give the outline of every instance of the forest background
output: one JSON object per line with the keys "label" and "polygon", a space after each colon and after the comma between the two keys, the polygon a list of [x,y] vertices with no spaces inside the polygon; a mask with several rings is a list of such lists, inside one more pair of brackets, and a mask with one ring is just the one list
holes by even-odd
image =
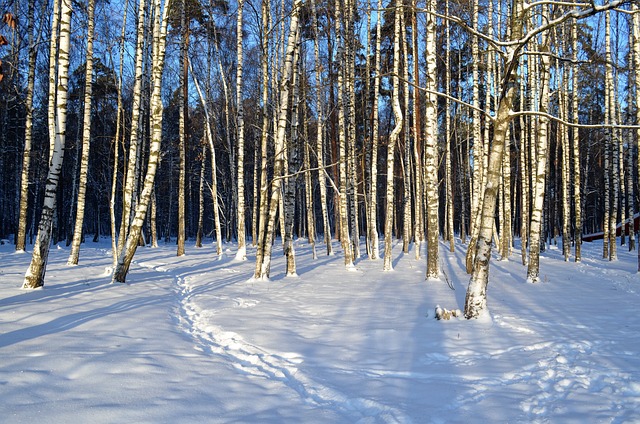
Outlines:
{"label": "forest background", "polygon": [[603,233],[603,259],[616,260],[617,243],[635,249],[634,216],[638,206],[638,162],[640,75],[640,18],[637,1],[585,2],[539,1],[404,1],[378,2],[254,1],[140,0],[75,2],[71,0],[3,0],[0,46],[2,77],[0,84],[0,239],[12,239],[20,252],[33,243],[33,257],[23,286],[43,286],[49,246],[63,241],[72,246],[69,264],[78,263],[82,239],[111,234],[115,282],[124,282],[137,245],[177,240],[177,255],[184,254],[184,240],[214,238],[219,256],[224,241],[237,240],[237,260],[246,259],[246,242],[257,246],[254,279],[268,279],[273,243],[279,236],[287,259],[287,274],[296,274],[293,238],[307,237],[313,248],[332,255],[330,237],[339,238],[347,269],[360,257],[384,258],[381,269],[392,269],[391,240],[401,238],[406,253],[412,244],[427,243],[427,278],[440,278],[438,240],[444,237],[452,251],[456,236],[468,246],[466,269],[472,275],[463,312],[468,319],[480,316],[485,308],[492,245],[508,260],[515,237],[520,239],[529,281],[539,280],[539,251],[550,244],[562,243],[564,259],[579,261],[583,233]]}

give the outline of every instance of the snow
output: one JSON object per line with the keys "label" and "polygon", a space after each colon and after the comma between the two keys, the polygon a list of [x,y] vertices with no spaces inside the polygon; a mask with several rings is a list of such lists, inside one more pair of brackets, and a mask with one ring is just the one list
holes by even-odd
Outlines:
{"label": "snow", "polygon": [[154,423],[317,423],[640,422],[640,278],[636,272],[636,253],[620,248],[618,262],[601,260],[602,242],[584,243],[582,263],[564,262],[559,249],[542,252],[540,283],[528,284],[517,248],[508,262],[491,260],[487,313],[482,320],[435,320],[436,304],[449,310],[462,309],[469,277],[464,271],[464,247],[458,243],[454,254],[441,247],[441,263],[454,291],[445,282],[425,281],[426,259],[416,260],[414,251],[403,255],[401,243],[394,247],[394,273],[382,272],[383,261],[358,260],[352,273],[346,270],[338,242],[333,246],[338,254],[313,260],[307,240],[296,240],[298,278],[285,278],[285,257],[275,250],[269,281],[251,281],[256,249],[247,247],[248,261],[235,261],[234,245],[227,245],[219,261],[212,244],[200,249],[188,247],[186,256],[177,257],[175,244],[138,249],[125,285],[110,284],[110,241],[82,245],[79,266],[67,267],[68,248],[51,249],[44,290],[20,289],[31,255],[16,254],[10,244],[0,246],[0,420],[4,423],[119,422]]}

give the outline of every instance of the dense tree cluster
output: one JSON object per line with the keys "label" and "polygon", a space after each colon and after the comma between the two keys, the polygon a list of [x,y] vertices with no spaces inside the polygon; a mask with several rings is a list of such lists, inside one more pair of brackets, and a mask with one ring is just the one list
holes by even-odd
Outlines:
{"label": "dense tree cluster", "polygon": [[24,287],[43,286],[49,245],[64,242],[71,246],[70,265],[79,263],[84,237],[112,236],[115,282],[124,282],[137,246],[176,240],[178,255],[183,255],[186,240],[215,240],[218,256],[225,241],[237,241],[237,260],[247,259],[246,243],[256,246],[255,279],[269,279],[272,250],[278,238],[287,257],[287,274],[296,274],[293,239],[302,236],[332,255],[331,238],[340,240],[346,268],[365,255],[373,260],[384,257],[381,269],[392,270],[392,239],[402,239],[405,253],[413,246],[417,258],[426,242],[426,279],[439,279],[439,238],[453,251],[455,240],[468,245],[466,268],[471,277],[464,313],[470,319],[484,312],[492,247],[504,261],[509,258],[518,238],[530,282],[539,280],[539,253],[550,244],[561,243],[565,259],[579,261],[583,234],[602,233],[605,259],[615,260],[618,242],[635,249],[634,215],[638,207],[638,142],[640,138],[640,15],[638,1],[412,0],[236,0],[88,0],[0,0],[4,15],[0,29],[0,239],[13,237],[18,251],[33,243],[33,258]]}

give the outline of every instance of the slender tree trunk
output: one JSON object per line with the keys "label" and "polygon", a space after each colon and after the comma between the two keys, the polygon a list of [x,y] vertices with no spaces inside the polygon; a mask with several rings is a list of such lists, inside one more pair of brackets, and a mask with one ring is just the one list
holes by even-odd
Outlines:
{"label": "slender tree trunk", "polygon": [[[634,73],[633,77],[635,85],[635,95],[636,105],[640,104],[640,6],[636,3],[632,3],[633,17],[633,55],[634,65],[633,67]],[[636,129],[636,151],[638,152],[637,157],[637,169],[640,169],[640,129]],[[638,267],[637,271],[640,272],[640,241],[637,248],[638,256]],[[640,107],[636,106],[636,122],[640,122]],[[638,192],[640,192],[640,177],[636,182]]]}
{"label": "slender tree trunk", "polygon": [[154,0],[153,45],[153,62],[152,73],[153,89],[151,97],[151,138],[147,168],[142,192],[136,206],[134,217],[126,240],[125,247],[119,255],[117,265],[113,275],[113,282],[124,283],[132,260],[139,243],[145,218],[153,189],[156,171],[159,162],[162,137],[162,126],[163,110],[161,94],[162,77],[164,66],[168,11],[172,0],[167,1],[161,15],[161,0]]}
{"label": "slender tree trunk", "polygon": [[19,252],[24,252],[26,247],[26,237],[28,206],[29,192],[29,180],[32,143],[33,123],[33,105],[35,78],[35,72],[38,49],[35,40],[34,28],[35,0],[29,0],[27,20],[27,27],[29,51],[29,63],[25,104],[26,111],[25,122],[25,136],[21,174],[20,185],[18,230],[15,249]]}
{"label": "slender tree trunk", "polygon": [[216,236],[216,253],[220,259],[221,258],[222,252],[222,235],[219,212],[217,181],[217,171],[215,149],[211,127],[211,121],[205,99],[193,70],[191,62],[189,61],[190,72],[191,72],[193,82],[200,99],[205,115],[205,132],[211,155],[211,169],[212,177],[211,192],[213,204],[214,221]]}
{"label": "slender tree trunk", "polygon": [[345,46],[347,42],[345,38],[345,29],[343,23],[343,16],[342,5],[340,1],[336,1],[335,13],[336,11],[335,24],[338,49],[337,58],[337,63],[342,64],[341,68],[338,72],[337,84],[338,100],[338,118],[339,162],[339,217],[340,239],[343,249],[345,266],[348,268],[353,268],[353,255],[349,232],[348,199],[347,200],[348,160],[347,151],[348,147],[346,113],[349,106],[348,99],[345,99],[345,69],[348,62],[348,55]]}
{"label": "slender tree trunk", "polygon": [[[290,28],[286,48],[282,78],[280,85],[280,98],[275,143],[275,150],[276,154],[274,166],[273,178],[271,184],[271,195],[268,212],[268,220],[263,245],[263,253],[261,265],[257,263],[255,279],[269,279],[276,216],[279,204],[282,181],[281,177],[284,167],[284,155],[287,121],[289,105],[289,95],[291,88],[294,56],[298,34],[298,18],[302,0],[296,0],[291,13]],[[266,204],[260,206],[266,208]]]}
{"label": "slender tree trunk", "polygon": [[322,70],[320,60],[320,53],[319,38],[316,2],[315,0],[311,0],[312,19],[312,23],[314,34],[314,53],[316,86],[316,97],[317,128],[316,137],[316,152],[318,168],[318,177],[320,193],[320,200],[323,224],[324,241],[326,247],[327,255],[332,255],[333,251],[331,243],[331,234],[329,218],[327,207],[326,173],[324,161],[324,145],[325,121],[323,111],[323,85]]}
{"label": "slender tree trunk", "polygon": [[[413,111],[413,157],[415,165],[415,170],[414,174],[415,178],[414,208],[415,230],[415,259],[420,258],[422,244],[425,236],[424,224],[423,179],[424,175],[422,161],[422,130],[421,119],[420,94],[418,90],[414,88],[413,92],[414,96]],[[415,87],[420,87],[418,30],[417,11],[417,0],[413,0],[413,5],[414,9],[411,14],[412,22],[412,31],[411,31],[413,58],[413,75]],[[447,24],[447,31],[449,27]]]}
{"label": "slender tree trunk", "polygon": [[[609,220],[608,229],[604,236],[608,241],[608,258],[610,261],[617,260],[617,254],[616,235],[618,204],[619,186],[619,142],[616,129],[608,128],[605,131],[605,139],[609,144],[610,159],[611,167],[605,166],[606,178],[609,178],[609,191],[610,197],[605,195],[606,209],[608,205],[609,212],[608,216]],[[613,62],[611,50],[610,19],[610,11],[605,11],[605,51],[606,61],[605,70],[605,91],[607,94],[605,97],[605,124],[616,124],[616,110],[615,105],[617,98],[615,94],[613,70]]]}
{"label": "slender tree trunk", "polygon": [[398,138],[403,126],[403,116],[400,101],[400,86],[399,82],[400,54],[401,54],[400,43],[401,32],[400,17],[404,12],[404,8],[401,0],[396,0],[395,5],[394,22],[393,75],[392,79],[393,83],[392,100],[394,116],[394,126],[389,138],[387,154],[387,176],[386,197],[384,262],[383,271],[390,271],[393,269],[392,260],[392,236],[394,213],[394,166],[395,148]]}
{"label": "slender tree trunk", "polygon": [[204,143],[202,143],[201,161],[199,183],[199,196],[198,219],[198,223],[196,237],[196,247],[201,248],[202,246],[203,230],[204,208],[204,189],[206,154],[206,147]]}
{"label": "slender tree trunk", "polygon": [[[580,138],[578,128],[574,127],[572,133],[574,163],[573,170],[574,207],[575,217],[575,232],[574,236],[575,250],[575,262],[581,262],[582,229],[583,225],[582,220],[582,205],[581,182]],[[578,53],[577,45],[578,41],[577,30],[577,22],[573,21],[571,29],[572,51],[572,59],[574,63],[572,67],[572,116],[574,125],[579,123],[579,104],[578,67],[577,63]]]}
{"label": "slender tree trunk", "polygon": [[[438,240],[439,230],[438,169],[438,137],[437,96],[434,94],[437,90],[436,47],[436,17],[432,14],[427,15],[426,37],[427,87],[428,91],[426,99],[425,134],[425,175],[427,214],[427,264],[426,279],[439,279],[439,244]],[[428,10],[435,12],[437,9],[435,0],[427,0]]]}
{"label": "slender tree trunk", "polygon": [[[46,184],[45,194],[36,242],[34,246],[31,262],[24,279],[23,288],[36,288],[44,286],[44,279],[49,251],[54,211],[56,207],[56,200],[57,190],[63,163],[66,132],[68,77],[70,38],[72,7],[71,0],[60,0],[60,32],[58,54],[58,77],[56,95],[55,143],[53,147]],[[54,14],[54,26],[57,26],[57,20]],[[55,44],[56,40],[52,38],[51,43]]]}
{"label": "slender tree trunk", "polygon": [[182,0],[181,5],[180,18],[181,32],[180,55],[179,59],[181,68],[179,80],[179,94],[178,98],[179,106],[179,138],[178,136],[179,164],[178,195],[178,223],[177,246],[177,256],[181,256],[185,255],[186,222],[185,209],[186,158],[187,130],[186,125],[188,109],[188,63],[189,27],[187,15],[187,5],[186,0]]}
{"label": "slender tree trunk", "polygon": [[67,263],[69,265],[77,265],[79,257],[80,244],[82,239],[85,208],[86,189],[88,173],[91,133],[92,86],[93,82],[93,52],[95,0],[88,0],[88,18],[87,45],[84,100],[83,133],[82,155],[81,158],[75,226],[73,234],[72,248]]}
{"label": "slender tree trunk", "polygon": [[236,86],[237,120],[237,186],[238,190],[237,199],[238,249],[236,256],[236,260],[246,260],[245,209],[244,165],[244,114],[242,90],[243,84],[243,14],[244,0],[238,0],[237,25],[237,38],[236,42],[237,54]]}
{"label": "slender tree trunk", "polygon": [[[379,130],[379,98],[381,78],[381,24],[382,18],[378,12],[376,20],[375,72],[374,83],[374,95],[371,149],[371,166],[369,192],[369,206],[368,235],[371,248],[370,259],[375,260],[379,259],[379,237],[377,227],[377,180],[378,172],[377,168],[378,154]],[[378,0],[377,9],[382,11],[382,1]]]}
{"label": "slender tree trunk", "polygon": [[284,253],[286,257],[287,267],[286,272],[287,276],[297,276],[296,270],[295,251],[293,243],[293,238],[297,182],[300,165],[299,154],[299,106],[300,102],[299,89],[299,74],[300,70],[298,45],[299,41],[299,31],[296,35],[294,55],[293,56],[293,68],[291,79],[292,96],[291,119],[291,136],[288,142],[285,141],[285,148],[289,152],[288,156],[290,161],[289,171],[292,175],[284,178],[284,212],[285,224],[283,229],[284,247]]}
{"label": "slender tree trunk", "polygon": [[[536,163],[536,170],[533,189],[534,189],[533,196],[530,235],[529,260],[527,274],[527,281],[534,283],[539,281],[539,261],[541,238],[544,239],[542,223],[542,219],[545,195],[545,185],[547,174],[547,158],[548,144],[549,122],[548,118],[540,116],[536,135],[536,160],[531,163]],[[539,92],[539,110],[544,113],[548,111],[549,96],[550,59],[549,55],[542,55],[540,59]],[[547,35],[545,32],[542,44],[543,49],[547,49]]]}
{"label": "slender tree trunk", "polygon": [[132,111],[130,139],[128,162],[125,174],[125,180],[123,190],[123,204],[121,224],[116,255],[120,256],[127,238],[130,224],[130,217],[132,212],[135,186],[137,162],[138,158],[138,149],[140,142],[139,131],[140,115],[142,108],[142,95],[143,59],[146,10],[146,0],[140,0],[138,11],[137,39],[136,43],[135,68]]}

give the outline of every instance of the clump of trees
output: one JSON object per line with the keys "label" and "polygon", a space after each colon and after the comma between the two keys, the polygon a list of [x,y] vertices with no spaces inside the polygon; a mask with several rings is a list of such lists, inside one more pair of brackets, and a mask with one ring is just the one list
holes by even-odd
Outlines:
{"label": "clump of trees", "polygon": [[250,0],[127,0],[81,4],[66,0],[2,0],[0,99],[0,237],[14,236],[18,252],[33,244],[33,257],[23,287],[43,286],[49,245],[64,242],[71,246],[68,265],[78,264],[85,235],[111,235],[114,265],[113,282],[124,282],[137,246],[175,240],[179,257],[192,238],[199,248],[207,237],[214,238],[218,257],[224,242],[237,241],[237,261],[247,259],[247,242],[256,248],[254,279],[269,279],[272,251],[279,236],[287,261],[287,275],[296,275],[294,237],[308,237],[315,258],[317,242],[333,255],[332,238],[339,239],[346,270],[364,256],[378,261],[384,236],[383,271],[392,270],[392,242],[397,237],[419,257],[426,242],[426,279],[438,281],[440,239],[453,251],[457,242],[467,244],[466,269],[471,276],[463,314],[470,319],[484,314],[493,247],[501,260],[510,260],[515,240],[519,240],[529,282],[539,281],[541,249],[560,242],[565,260],[581,261],[580,247],[585,234],[602,233],[604,259],[616,260],[618,242],[635,250],[640,127],[640,13],[634,0],[611,0],[606,3],[509,0],[392,0],[388,1]]}

